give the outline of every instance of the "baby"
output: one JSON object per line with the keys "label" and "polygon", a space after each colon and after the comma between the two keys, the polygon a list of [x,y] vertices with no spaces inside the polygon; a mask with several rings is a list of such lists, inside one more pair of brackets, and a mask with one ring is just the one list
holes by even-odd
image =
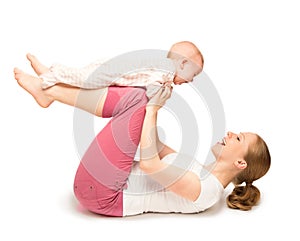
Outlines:
{"label": "baby", "polygon": [[[43,71],[39,76],[42,81],[42,88],[46,89],[58,83],[79,87],[85,89],[99,89],[114,85],[119,86],[143,86],[147,90],[146,94],[150,98],[154,95],[161,86],[167,82],[173,83],[179,85],[193,81],[193,78],[202,71],[204,61],[201,53],[197,47],[192,43],[187,41],[182,41],[172,45],[167,56],[160,56],[154,50],[142,52],[137,56],[133,53],[119,57],[103,63],[97,62],[83,68],[72,68],[58,64],[52,65],[47,71]],[[33,55],[27,55],[34,69],[37,64],[37,60]]]}

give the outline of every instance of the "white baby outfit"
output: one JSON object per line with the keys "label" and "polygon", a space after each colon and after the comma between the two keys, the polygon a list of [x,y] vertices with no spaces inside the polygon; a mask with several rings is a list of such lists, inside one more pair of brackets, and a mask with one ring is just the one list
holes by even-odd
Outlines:
{"label": "white baby outfit", "polygon": [[61,83],[86,89],[98,89],[110,86],[128,86],[145,87],[147,91],[146,94],[150,99],[166,81],[173,81],[175,74],[175,67],[173,61],[165,57],[157,58],[147,58],[147,55],[144,59],[134,60],[110,61],[102,62],[98,61],[83,68],[72,68],[59,64],[55,64],[50,67],[50,71],[39,76],[42,80],[42,88],[45,89],[50,87],[56,84]]}

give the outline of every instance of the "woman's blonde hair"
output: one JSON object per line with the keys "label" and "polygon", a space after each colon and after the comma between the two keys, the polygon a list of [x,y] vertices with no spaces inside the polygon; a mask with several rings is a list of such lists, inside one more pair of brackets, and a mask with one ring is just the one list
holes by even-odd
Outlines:
{"label": "woman's blonde hair", "polygon": [[[256,135],[257,138],[255,143],[250,146],[247,154],[244,159],[247,163],[247,167],[234,178],[232,182],[235,184],[235,187],[231,194],[227,198],[227,206],[234,209],[238,209],[246,211],[251,209],[255,205],[256,205],[260,198],[260,192],[258,188],[252,185],[253,182],[266,174],[270,167],[271,163],[271,158],[268,147],[262,138],[258,135]],[[245,181],[246,185],[240,185]]]}

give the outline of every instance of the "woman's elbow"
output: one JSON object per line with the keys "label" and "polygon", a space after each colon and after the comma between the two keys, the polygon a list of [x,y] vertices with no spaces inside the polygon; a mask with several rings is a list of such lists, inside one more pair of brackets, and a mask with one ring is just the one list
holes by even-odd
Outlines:
{"label": "woman's elbow", "polygon": [[139,162],[139,166],[142,171],[147,172],[149,169],[149,162],[148,161],[140,160]]}
{"label": "woman's elbow", "polygon": [[151,173],[156,171],[158,167],[157,166],[155,162],[148,160],[140,160],[139,165],[140,169],[144,172],[148,174],[152,174]]}

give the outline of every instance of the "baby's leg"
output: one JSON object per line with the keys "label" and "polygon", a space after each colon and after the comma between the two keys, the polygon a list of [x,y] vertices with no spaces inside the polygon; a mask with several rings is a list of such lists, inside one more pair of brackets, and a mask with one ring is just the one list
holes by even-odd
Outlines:
{"label": "baby's leg", "polygon": [[90,90],[84,90],[79,88],[62,85],[56,85],[46,89],[42,89],[41,84],[42,80],[40,78],[32,76],[16,68],[14,71],[15,75],[15,78],[18,82],[20,86],[33,96],[37,103],[41,106],[45,108],[49,106],[53,101],[58,101],[65,104],[76,107],[101,117],[102,113],[103,105],[105,101],[107,93],[107,88],[102,89]]}
{"label": "baby's leg", "polygon": [[81,88],[90,89],[96,89],[104,86],[99,86],[99,84],[95,85],[87,81],[90,75],[101,65],[101,61],[97,61],[82,68],[78,68],[70,67],[64,65],[58,64],[53,65],[49,68],[44,65],[33,55],[27,53],[27,59],[29,60],[32,67],[35,72],[42,80],[42,88],[45,89],[57,84],[63,84]]}

